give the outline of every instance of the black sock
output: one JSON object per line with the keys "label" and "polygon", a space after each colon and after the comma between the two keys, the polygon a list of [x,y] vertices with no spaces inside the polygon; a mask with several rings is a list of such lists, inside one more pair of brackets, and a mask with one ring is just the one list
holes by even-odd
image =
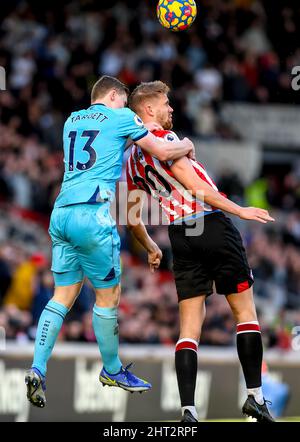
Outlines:
{"label": "black sock", "polygon": [[263,352],[262,342],[259,324],[255,321],[251,321],[253,322],[238,324],[237,327],[237,350],[240,362],[242,366],[247,388],[257,388],[262,386],[261,375]]}
{"label": "black sock", "polygon": [[179,391],[181,402],[181,406],[194,406],[194,399],[196,383],[197,371],[197,352],[198,346],[197,342],[191,339],[182,339],[177,342],[176,346],[175,359],[175,364]]}

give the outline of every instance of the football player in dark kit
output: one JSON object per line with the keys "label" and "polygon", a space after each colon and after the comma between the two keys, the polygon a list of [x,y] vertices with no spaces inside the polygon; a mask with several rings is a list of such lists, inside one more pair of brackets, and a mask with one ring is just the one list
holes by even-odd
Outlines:
{"label": "football player in dark kit", "polygon": [[[148,252],[148,261],[152,270],[159,266],[162,254],[158,247],[149,236],[141,218],[143,196],[146,192],[158,200],[170,221],[169,233],[173,254],[173,267],[179,303],[180,327],[180,334],[175,351],[175,363],[182,410],[182,422],[196,422],[198,418],[194,400],[197,371],[197,351],[203,322],[205,318],[205,298],[213,293],[213,283],[215,283],[217,293],[225,295],[237,324],[237,351],[246,382],[248,397],[242,409],[243,414],[256,418],[258,422],[274,422],[269,412],[262,392],[261,371],[263,352],[261,334],[253,298],[253,279],[240,234],[223,211],[230,213],[246,220],[253,220],[263,223],[274,221],[266,210],[252,207],[241,207],[228,199],[220,193],[202,164],[186,157],[173,161],[163,162],[152,156],[136,145],[132,150],[127,163],[128,203],[128,226],[132,233]],[[168,98],[169,88],[161,81],[140,84],[129,97],[129,105],[145,123],[158,123],[163,130],[152,132],[163,141],[177,141],[177,136],[171,131],[173,110],[170,106]],[[204,226],[202,234],[187,233],[190,219],[196,224],[196,228]],[[133,212],[137,215],[134,220],[131,216]]]}

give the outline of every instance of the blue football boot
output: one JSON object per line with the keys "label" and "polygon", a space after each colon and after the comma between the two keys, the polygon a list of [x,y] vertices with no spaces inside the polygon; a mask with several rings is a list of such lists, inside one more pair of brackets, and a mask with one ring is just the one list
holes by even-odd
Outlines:
{"label": "blue football boot", "polygon": [[100,374],[99,379],[103,386],[107,385],[121,388],[132,393],[134,392],[138,392],[142,393],[143,391],[147,391],[151,389],[152,385],[148,382],[144,380],[139,378],[129,371],[129,369],[132,365],[132,363],[124,368],[122,366],[120,372],[116,374],[111,374],[106,371],[103,367]]}

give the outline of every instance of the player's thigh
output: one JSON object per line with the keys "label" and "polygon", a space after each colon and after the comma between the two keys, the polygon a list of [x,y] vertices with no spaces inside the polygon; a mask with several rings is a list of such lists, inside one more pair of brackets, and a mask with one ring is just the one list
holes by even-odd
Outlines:
{"label": "player's thigh", "polygon": [[200,249],[196,254],[192,246],[192,242],[191,238],[187,238],[185,234],[185,230],[184,226],[169,226],[169,236],[172,248],[173,260],[173,270],[178,297],[178,301],[180,302],[184,300],[199,296],[199,294],[210,295],[213,291],[213,283],[205,266],[199,257],[201,253]]}
{"label": "player's thigh", "polygon": [[199,340],[202,326],[205,318],[205,303],[206,295],[201,295],[189,299],[185,299],[179,302],[180,333],[180,339],[187,338],[193,339],[197,341]]}
{"label": "player's thigh", "polygon": [[[209,262],[212,278],[214,279],[217,293],[225,295],[229,295],[233,293],[239,293],[244,291],[252,286],[254,281],[240,233],[229,219],[223,213],[214,218],[213,222],[209,226],[211,230],[209,237],[208,246],[211,245],[211,250],[208,263]],[[218,238],[217,241],[212,238]],[[214,233],[216,230],[217,234]]]}
{"label": "player's thigh", "polygon": [[76,285],[83,280],[83,273],[77,254],[77,252],[73,245],[65,235],[65,226],[70,208],[60,208],[58,209],[54,209],[51,216],[49,231],[52,243],[52,262],[51,269],[54,277],[55,287]]}
{"label": "player's thigh", "polygon": [[251,288],[245,290],[239,293],[235,293],[225,296],[229,304],[235,319],[237,323],[249,322],[252,321],[257,321],[257,316],[256,311],[253,294],[253,290],[251,286]]}
{"label": "player's thigh", "polygon": [[85,276],[87,276],[95,289],[108,289],[118,285],[120,281],[121,272],[120,261],[120,240],[115,222],[110,215],[108,205],[82,205],[76,211],[74,218],[72,220],[72,226],[68,228],[72,243],[75,247],[79,261]]}

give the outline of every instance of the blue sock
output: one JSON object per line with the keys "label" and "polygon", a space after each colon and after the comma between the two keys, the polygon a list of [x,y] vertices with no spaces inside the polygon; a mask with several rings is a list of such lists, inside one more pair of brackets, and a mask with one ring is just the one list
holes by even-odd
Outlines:
{"label": "blue sock", "polygon": [[118,355],[119,345],[119,338],[117,318],[117,308],[102,308],[94,305],[93,312],[93,327],[94,331],[102,358],[104,367],[107,372],[111,374],[115,374],[119,372],[122,366],[121,362]]}
{"label": "blue sock", "polygon": [[55,343],[65,317],[68,311],[68,308],[61,304],[54,301],[50,300],[41,314],[38,325],[35,343],[34,357],[32,367],[37,368],[45,377],[47,369],[47,363],[51,355]]}

